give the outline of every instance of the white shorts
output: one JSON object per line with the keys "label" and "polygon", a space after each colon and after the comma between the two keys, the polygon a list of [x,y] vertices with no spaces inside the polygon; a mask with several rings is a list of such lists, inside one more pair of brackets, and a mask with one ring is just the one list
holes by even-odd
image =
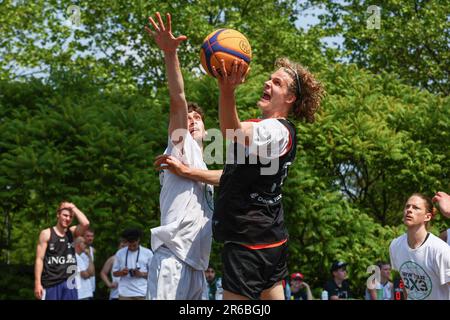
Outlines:
{"label": "white shorts", "polygon": [[203,271],[194,269],[174,255],[168,248],[161,246],[155,252],[150,264],[148,274],[147,300],[206,300],[208,291],[206,279]]}

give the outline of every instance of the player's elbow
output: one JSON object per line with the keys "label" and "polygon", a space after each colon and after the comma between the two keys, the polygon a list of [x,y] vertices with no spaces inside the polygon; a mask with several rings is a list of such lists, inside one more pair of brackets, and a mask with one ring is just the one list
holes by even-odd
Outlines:
{"label": "player's elbow", "polygon": [[90,225],[90,221],[86,218],[87,219],[83,219],[85,220],[80,222],[80,226],[84,229],[88,229]]}

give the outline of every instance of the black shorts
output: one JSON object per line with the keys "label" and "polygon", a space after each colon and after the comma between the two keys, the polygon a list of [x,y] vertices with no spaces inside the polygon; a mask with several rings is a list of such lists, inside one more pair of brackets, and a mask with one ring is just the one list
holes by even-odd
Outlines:
{"label": "black shorts", "polygon": [[277,247],[265,249],[252,250],[236,243],[226,243],[223,248],[222,255],[223,274],[222,283],[223,289],[239,295],[242,295],[254,300],[260,299],[261,292],[270,288],[278,282],[288,276],[287,259],[287,255],[288,247],[287,243]]}

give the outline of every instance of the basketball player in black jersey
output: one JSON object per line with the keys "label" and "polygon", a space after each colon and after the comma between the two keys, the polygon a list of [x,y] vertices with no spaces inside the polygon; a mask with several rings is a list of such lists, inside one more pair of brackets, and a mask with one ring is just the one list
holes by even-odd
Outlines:
{"label": "basketball player in black jersey", "polygon": [[[76,261],[75,250],[73,246],[73,240],[78,237],[83,235],[89,226],[89,222],[85,215],[72,203],[66,202],[62,202],[59,206],[57,212],[57,222],[55,226],[41,231],[39,238],[36,252],[35,269],[35,287],[34,291],[36,299],[43,300],[78,300],[75,280],[76,270]],[[70,226],[75,216],[79,224],[75,226]]]}

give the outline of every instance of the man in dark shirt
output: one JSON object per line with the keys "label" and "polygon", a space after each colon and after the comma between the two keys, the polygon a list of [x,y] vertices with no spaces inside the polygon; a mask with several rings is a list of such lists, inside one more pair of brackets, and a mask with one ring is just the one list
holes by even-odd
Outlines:
{"label": "man in dark shirt", "polygon": [[[77,300],[77,289],[74,282],[76,273],[76,260],[75,251],[73,245],[73,239],[83,235],[89,226],[89,222],[85,215],[72,203],[68,202],[62,202],[59,206],[57,212],[57,224],[53,227],[42,230],[40,234],[36,251],[35,270],[35,287],[34,291],[36,299],[43,300]],[[75,226],[71,226],[74,216],[79,224]]]}
{"label": "man in dark shirt", "polygon": [[328,293],[329,300],[343,300],[351,298],[351,293],[349,283],[347,279],[347,271],[346,269],[347,263],[340,261],[336,261],[332,263],[331,271],[332,275],[332,279],[325,283],[324,288]]}

